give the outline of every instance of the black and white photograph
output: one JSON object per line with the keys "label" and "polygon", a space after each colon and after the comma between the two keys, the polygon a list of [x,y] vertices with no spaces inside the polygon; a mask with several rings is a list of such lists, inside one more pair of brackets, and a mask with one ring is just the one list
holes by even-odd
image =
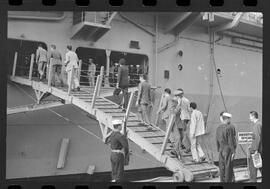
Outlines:
{"label": "black and white photograph", "polygon": [[108,12],[99,11],[8,11],[7,20],[7,64],[8,68],[7,91],[6,177],[12,181],[27,179],[37,180],[57,178],[67,180],[94,182],[178,182],[229,183],[262,182],[262,116],[263,50],[263,14],[259,12]]}

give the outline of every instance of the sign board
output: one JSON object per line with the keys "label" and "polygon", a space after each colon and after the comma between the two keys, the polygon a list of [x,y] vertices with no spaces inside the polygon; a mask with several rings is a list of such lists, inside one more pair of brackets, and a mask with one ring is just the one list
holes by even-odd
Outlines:
{"label": "sign board", "polygon": [[253,136],[253,132],[238,132],[238,144],[251,144],[253,139],[252,140]]}

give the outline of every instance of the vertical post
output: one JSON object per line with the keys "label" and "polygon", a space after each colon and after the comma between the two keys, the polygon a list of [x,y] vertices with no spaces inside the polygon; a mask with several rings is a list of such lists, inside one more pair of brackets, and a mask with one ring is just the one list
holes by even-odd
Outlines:
{"label": "vertical post", "polygon": [[52,63],[53,65],[52,57],[49,61],[49,65],[48,69],[49,67],[48,72],[48,87],[52,86],[51,85],[52,78],[53,74],[53,67]]}
{"label": "vertical post", "polygon": [[95,104],[96,99],[98,90],[100,79],[100,74],[99,76],[98,74],[97,79],[95,87],[94,92],[92,99],[91,105],[91,109],[93,109]]}
{"label": "vertical post", "polygon": [[[158,112],[160,110],[163,100],[164,96],[162,93],[162,96],[161,96],[158,108]],[[155,124],[156,126],[157,124],[159,119],[159,115],[156,115]]]}
{"label": "vertical post", "polygon": [[78,71],[77,75],[79,82],[80,85],[81,70],[82,64],[82,60],[79,60],[79,65],[78,69],[77,73]]}
{"label": "vertical post", "polygon": [[109,84],[109,79],[110,65],[110,58],[111,50],[106,50],[106,75],[105,79],[106,77],[105,82],[105,86],[107,86],[108,88]]}
{"label": "vertical post", "polygon": [[249,160],[249,151],[248,144],[246,149],[247,163],[247,169],[245,177],[246,175],[246,177],[250,177],[250,173]]}
{"label": "vertical post", "polygon": [[170,116],[169,120],[169,124],[168,124],[165,137],[161,148],[161,155],[164,153],[167,143],[169,136],[169,135],[171,132],[172,128],[174,124],[175,118],[175,114],[172,114],[172,116]]}
{"label": "vertical post", "polygon": [[71,72],[71,76],[70,81],[67,82],[69,82],[68,85],[69,85],[68,90],[68,94],[69,96],[72,88],[73,80],[74,71],[74,67],[73,65]]}
{"label": "vertical post", "polygon": [[124,119],[124,126],[122,127],[123,129],[123,133],[126,137],[127,133],[126,130],[128,118],[129,118],[129,114],[131,109],[134,96],[135,92],[133,91],[130,96],[126,112]]}
{"label": "vertical post", "polygon": [[14,59],[13,68],[12,77],[15,77],[16,69],[17,64],[17,60],[18,52],[15,52]]}
{"label": "vertical post", "polygon": [[104,66],[102,66],[100,70],[100,74],[98,75],[100,75],[100,79],[97,93],[97,96],[100,96],[100,91],[102,84],[104,73]]}
{"label": "vertical post", "polygon": [[34,59],[34,54],[31,54],[30,68],[29,73],[29,80],[33,79],[32,78],[33,67]]}

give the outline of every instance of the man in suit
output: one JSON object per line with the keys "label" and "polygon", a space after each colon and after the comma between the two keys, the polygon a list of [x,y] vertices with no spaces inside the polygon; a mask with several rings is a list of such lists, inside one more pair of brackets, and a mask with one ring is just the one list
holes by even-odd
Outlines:
{"label": "man in suit", "polygon": [[183,89],[179,88],[180,89],[176,89],[180,92],[180,98],[178,99],[178,103],[180,107],[180,116],[181,122],[179,126],[180,127],[180,131],[182,148],[185,148],[185,152],[188,153],[190,152],[190,147],[189,130],[189,124],[191,112],[190,111],[190,101],[184,96],[184,92]]}
{"label": "man in suit", "polygon": [[181,140],[181,136],[179,131],[179,127],[181,124],[180,114],[181,112],[181,103],[180,105],[179,100],[181,97],[181,92],[178,90],[177,90],[173,92],[174,97],[172,98],[171,105],[170,114],[168,120],[169,121],[172,116],[176,116],[175,117],[173,121],[173,124],[170,136],[171,143],[172,141],[173,148],[170,153],[172,154],[170,155],[177,156],[180,160],[181,156],[181,147],[182,145]]}
{"label": "man in suit", "polygon": [[120,66],[118,70],[117,83],[116,88],[120,88],[122,92],[123,95],[120,106],[121,107],[123,108],[123,112],[125,112],[127,108],[128,102],[128,95],[129,77],[129,69],[127,65],[126,67],[126,60],[123,58],[122,57],[119,61]]}
{"label": "man in suit", "polygon": [[94,63],[92,58],[89,58],[88,74],[89,80],[89,86],[94,86],[95,84],[95,79],[96,69],[96,65]]}
{"label": "man in suit", "polygon": [[151,87],[149,83],[147,81],[147,76],[144,74],[143,74],[139,76],[140,81],[138,93],[138,96],[136,104],[137,106],[140,105],[139,112],[141,115],[142,120],[142,124],[146,125],[149,128],[147,129],[151,129],[151,123],[149,118],[150,108],[152,106],[151,97]]}
{"label": "man in suit", "polygon": [[[166,125],[166,129],[167,131],[169,120],[169,118],[171,114],[175,107],[175,102],[173,100],[172,93],[171,95],[171,90],[168,88],[167,87],[164,91],[164,97],[163,97],[160,109],[157,112],[157,116],[159,116],[161,112],[161,115],[162,113],[161,119],[165,121]],[[170,140],[173,141],[172,134],[170,134]]]}
{"label": "man in suit", "polygon": [[193,160],[195,163],[199,163],[205,160],[205,155],[198,141],[198,137],[205,134],[205,128],[204,121],[202,113],[198,110],[197,109],[197,105],[195,102],[191,102],[190,105],[191,111],[192,111],[191,115],[190,124],[190,133],[191,151]]}
{"label": "man in suit", "polygon": [[[70,86],[72,90],[77,89],[77,91],[80,91],[79,82],[78,78],[76,73],[78,68],[78,57],[76,53],[72,51],[72,47],[73,46],[69,45],[67,47],[66,59],[65,61],[66,71],[68,75],[68,82],[67,80],[68,85],[72,85]],[[72,77],[72,69],[74,69],[73,79]]]}
{"label": "man in suit", "polygon": [[233,182],[235,177],[234,178],[233,166],[233,162],[237,144],[235,136],[236,136],[235,126],[231,124],[230,120],[232,116],[230,113],[224,112],[220,112],[220,117],[221,125],[219,125],[216,131],[216,137],[217,149],[219,153],[219,160],[220,178],[220,182]]}
{"label": "man in suit", "polygon": [[[52,72],[51,77],[55,77],[54,76],[59,68],[55,68],[58,66],[62,66],[62,57],[60,52],[56,49],[56,45],[52,44],[51,47],[51,51],[49,52],[48,59],[48,64],[49,62],[47,69],[51,63],[52,65]],[[49,73],[50,72],[47,72],[47,78]],[[49,70],[48,68],[47,70]]]}
{"label": "man in suit", "polygon": [[45,70],[47,61],[47,52],[42,46],[42,44],[39,44],[38,49],[36,51],[36,62],[38,65],[38,69],[40,80],[42,80],[45,75],[44,76],[45,72],[44,74]]}
{"label": "man in suit", "polygon": [[261,134],[262,124],[259,120],[258,117],[258,113],[255,111],[251,111],[249,115],[249,118],[252,123],[252,126],[253,138],[251,146],[249,148],[249,160],[250,182],[256,182],[257,177],[257,173],[258,169],[254,167],[254,166],[252,158],[252,154],[259,153],[261,154],[262,152],[262,136]]}

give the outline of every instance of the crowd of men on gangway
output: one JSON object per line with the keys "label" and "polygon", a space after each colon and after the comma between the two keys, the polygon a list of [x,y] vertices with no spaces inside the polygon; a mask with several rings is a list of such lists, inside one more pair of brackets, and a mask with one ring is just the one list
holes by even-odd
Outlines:
{"label": "crowd of men on gangway", "polygon": [[[173,125],[169,137],[169,142],[172,146],[171,155],[180,159],[182,153],[191,153],[193,161],[196,165],[207,160],[204,152],[198,139],[206,133],[205,123],[203,115],[198,109],[196,103],[191,101],[184,96],[184,90],[180,88],[172,92],[168,87],[164,91],[161,105],[157,113],[164,120],[167,131],[170,118],[174,115]],[[233,162],[237,146],[235,126],[231,122],[232,114],[224,111],[219,114],[220,124],[217,128],[216,133],[216,143],[219,156],[220,182],[234,182]],[[122,120],[114,120],[112,123],[115,129],[107,140],[111,145],[112,181],[122,181],[124,174],[124,165],[128,165],[129,156],[128,155],[128,145],[127,138],[120,132],[122,129]],[[154,126],[150,122],[150,109],[153,105],[153,101],[151,98],[151,86],[145,73],[139,76],[140,83],[138,89],[138,96],[136,102],[141,122],[148,130],[152,130]],[[262,125],[259,119],[259,114],[255,111],[250,111],[249,118],[252,123],[253,135],[252,143],[249,148],[248,160],[250,177],[250,182],[256,182],[258,168],[254,165],[254,154],[262,154],[262,140],[261,129]],[[49,56],[46,50],[40,44],[36,53],[36,61],[38,64],[38,69],[40,80],[44,79],[46,64],[50,58],[52,65],[62,65],[62,58],[55,45],[51,45],[51,49]],[[118,70],[116,89],[123,93],[119,107],[125,113],[128,105],[129,69],[124,58],[119,59],[120,66]],[[80,91],[79,79],[75,73],[72,79],[71,68],[78,69],[78,55],[72,50],[72,46],[68,45],[64,63],[68,78],[68,84],[72,84],[70,89]],[[64,80],[60,77],[61,67],[54,68],[53,81],[55,85],[58,83],[62,84]],[[94,84],[94,77],[93,73],[96,69],[91,59],[89,72],[90,82]]]}

